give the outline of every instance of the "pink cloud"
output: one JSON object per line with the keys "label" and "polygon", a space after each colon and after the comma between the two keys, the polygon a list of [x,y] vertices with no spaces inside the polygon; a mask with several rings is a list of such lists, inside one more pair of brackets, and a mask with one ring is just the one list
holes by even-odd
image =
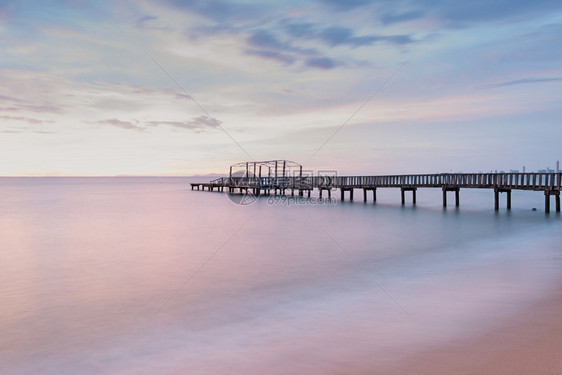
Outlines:
{"label": "pink cloud", "polygon": [[0,120],[11,121],[18,121],[25,122],[32,125],[46,123],[51,123],[54,121],[49,121],[39,120],[31,118],[19,116],[0,116]]}
{"label": "pink cloud", "polygon": [[107,119],[109,120],[104,120],[98,121],[95,123],[109,125],[120,128],[130,130],[142,131],[146,129],[142,127],[137,125],[138,121],[134,120],[134,122],[118,120],[119,119]]}

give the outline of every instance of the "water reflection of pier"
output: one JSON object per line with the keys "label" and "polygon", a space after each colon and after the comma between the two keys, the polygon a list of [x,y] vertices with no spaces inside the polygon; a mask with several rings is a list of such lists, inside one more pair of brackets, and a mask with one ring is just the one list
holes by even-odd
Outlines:
{"label": "water reflection of pier", "polygon": [[416,204],[416,193],[418,188],[441,188],[443,193],[443,207],[447,206],[447,192],[454,192],[456,206],[460,205],[460,189],[489,189],[494,191],[494,208],[499,211],[501,193],[506,193],[506,208],[511,210],[511,194],[513,190],[527,190],[543,192],[545,197],[545,212],[550,212],[550,197],[554,195],[556,212],[560,212],[560,197],[562,173],[453,173],[369,176],[338,176],[334,174],[316,175],[306,171],[299,164],[284,160],[245,162],[232,165],[228,177],[222,177],[206,183],[191,183],[191,189],[217,191],[233,193],[260,195],[294,194],[310,196],[312,190],[318,189],[320,198],[325,191],[331,199],[332,190],[340,189],[340,197],[343,202],[346,191],[352,201],[354,189],[362,189],[364,202],[368,199],[368,192],[372,192],[373,201],[376,201],[376,193],[378,188],[401,188],[401,202],[405,204],[407,191],[412,193],[412,202]]}

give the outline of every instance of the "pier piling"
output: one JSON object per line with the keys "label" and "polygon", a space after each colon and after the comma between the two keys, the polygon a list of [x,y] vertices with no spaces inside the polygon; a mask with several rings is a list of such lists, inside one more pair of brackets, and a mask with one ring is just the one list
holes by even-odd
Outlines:
{"label": "pier piling", "polygon": [[368,191],[372,191],[373,193],[373,202],[376,202],[376,188],[374,187],[363,187],[363,190],[364,202],[367,202],[368,198]]}
{"label": "pier piling", "polygon": [[507,210],[511,210],[511,189],[505,188],[495,188],[494,191],[494,206],[496,211],[499,210],[499,206],[500,206],[499,202],[500,198],[500,193],[501,193],[505,192],[507,197],[506,206]]}
{"label": "pier piling", "polygon": [[446,187],[442,187],[443,193],[443,207],[447,207],[447,192],[450,191],[455,192],[455,206],[459,208],[460,202],[460,188],[458,187],[450,187],[444,186]]}
{"label": "pier piling", "polygon": [[401,202],[403,206],[405,203],[405,192],[408,191],[412,191],[412,202],[415,206],[416,202],[416,192],[417,188],[415,187],[402,187],[401,190]]}
{"label": "pier piling", "polygon": [[341,194],[341,201],[344,201],[345,195],[345,191],[349,191],[350,195],[350,201],[353,201],[353,188],[342,187],[340,188]]}
{"label": "pier piling", "polygon": [[555,208],[557,213],[561,212],[560,199],[560,191],[558,190],[546,190],[544,191],[545,197],[545,213],[550,213],[550,197],[552,194],[555,198]]}

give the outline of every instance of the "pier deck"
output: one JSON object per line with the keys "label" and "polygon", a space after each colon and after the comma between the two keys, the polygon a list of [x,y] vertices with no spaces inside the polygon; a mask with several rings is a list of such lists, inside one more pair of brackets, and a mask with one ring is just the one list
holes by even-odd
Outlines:
{"label": "pier deck", "polygon": [[[258,195],[271,193],[285,195],[289,190],[292,196],[296,191],[302,197],[306,192],[309,198],[312,190],[318,189],[320,198],[323,192],[327,192],[330,199],[332,190],[340,189],[341,200],[345,200],[345,192],[349,193],[350,200],[353,200],[353,190],[363,189],[363,198],[366,202],[369,190],[373,192],[373,201],[376,201],[376,191],[380,188],[401,188],[401,200],[404,205],[406,192],[411,192],[413,204],[416,204],[416,190],[423,188],[440,188],[443,193],[443,207],[447,206],[447,192],[455,192],[455,205],[460,206],[460,189],[489,189],[494,191],[494,209],[499,210],[500,193],[506,193],[507,209],[511,209],[511,194],[513,190],[526,190],[543,192],[545,197],[545,212],[550,213],[550,197],[554,195],[556,212],[560,212],[560,193],[562,185],[562,173],[451,173],[367,176],[306,176],[299,164],[282,160],[261,162],[243,162],[231,166],[229,176],[216,179],[206,183],[191,183],[191,189],[196,190],[223,191],[226,187],[228,192]],[[240,174],[233,173],[233,167],[242,169]],[[262,169],[267,170],[267,177],[262,177]]]}
{"label": "pier deck", "polygon": [[562,173],[446,173],[439,174],[394,175],[374,176],[329,176],[287,177],[223,177],[207,183],[191,183],[191,190],[224,191],[225,187],[230,194],[235,192],[258,195],[263,194],[285,194],[290,191],[292,195],[296,191],[302,196],[305,191],[309,197],[312,190],[318,189],[321,197],[323,192],[328,192],[329,198],[333,190],[340,189],[342,201],[345,197],[344,192],[349,192],[349,197],[353,201],[353,189],[362,189],[365,202],[369,191],[373,191],[373,200],[376,201],[376,190],[380,188],[401,188],[402,205],[405,203],[405,192],[411,191],[414,205],[416,200],[416,190],[423,188],[440,188],[443,192],[443,206],[447,206],[447,192],[455,192],[455,205],[460,205],[460,189],[489,189],[494,191],[494,209],[499,210],[500,193],[507,193],[507,209],[511,209],[511,190],[526,190],[543,192],[545,197],[545,212],[550,212],[550,197],[554,195],[556,212],[560,212],[560,193],[562,185]]}

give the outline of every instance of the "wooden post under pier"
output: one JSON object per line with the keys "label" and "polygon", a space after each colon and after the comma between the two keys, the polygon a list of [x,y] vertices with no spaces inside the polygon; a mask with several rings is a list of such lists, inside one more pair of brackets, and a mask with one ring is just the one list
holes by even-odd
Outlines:
{"label": "wooden post under pier", "polygon": [[555,196],[555,200],[556,212],[561,212],[560,197],[560,191],[558,190],[546,190],[544,191],[545,197],[545,213],[550,213],[550,196],[553,195]]}
{"label": "wooden post under pier", "polygon": [[460,203],[460,189],[456,189],[455,192],[455,206],[458,207],[459,207]]}
{"label": "wooden post under pier", "polygon": [[460,202],[460,188],[458,187],[444,187],[442,188],[443,194],[443,207],[447,207],[447,192],[450,191],[454,191],[455,193],[455,206],[459,208]]}
{"label": "wooden post under pier", "polygon": [[342,187],[340,188],[341,192],[341,201],[344,201],[344,195],[345,191],[349,191],[350,193],[350,201],[353,201],[353,188],[348,188]]}
{"label": "wooden post under pier", "polygon": [[328,198],[331,199],[331,188],[321,187],[319,187],[319,197],[322,198],[322,194],[325,189],[328,193]]}
{"label": "wooden post under pier", "polygon": [[304,196],[304,193],[306,190],[308,198],[312,197],[311,196],[311,189],[299,189],[299,196],[302,197]]}
{"label": "wooden post under pier", "polygon": [[504,192],[507,193],[507,202],[506,206],[507,210],[511,210],[511,189],[503,188],[495,188],[494,191],[494,207],[497,212],[499,209],[499,205],[500,193]]}
{"label": "wooden post under pier", "polygon": [[373,193],[373,202],[376,202],[376,187],[363,187],[363,190],[364,202],[367,202],[368,191],[372,191]]}
{"label": "wooden post under pier", "polygon": [[402,187],[401,190],[401,202],[403,206],[405,203],[405,191],[412,191],[413,204],[415,205],[416,203],[416,192],[417,188],[415,187]]}

